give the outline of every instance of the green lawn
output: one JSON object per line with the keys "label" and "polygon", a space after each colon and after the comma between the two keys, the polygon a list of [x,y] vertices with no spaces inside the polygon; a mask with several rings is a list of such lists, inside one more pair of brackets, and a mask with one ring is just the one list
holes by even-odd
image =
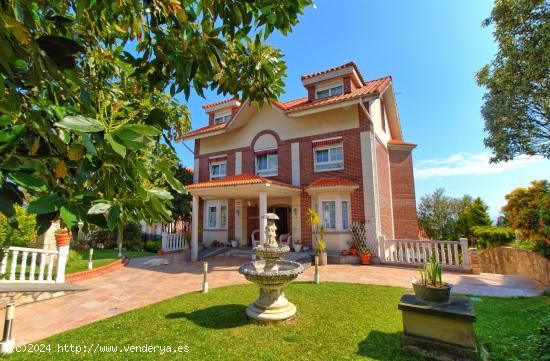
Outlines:
{"label": "green lawn", "polygon": [[[401,317],[396,305],[404,289],[394,287],[336,283],[324,283],[317,285],[306,283],[293,283],[286,288],[286,296],[298,306],[298,317],[290,325],[262,326],[250,323],[245,314],[245,306],[257,297],[257,288],[253,285],[243,285],[212,289],[209,294],[193,293],[180,296],[49,338],[40,342],[51,345],[51,353],[15,354],[10,358],[74,359],[75,354],[57,352],[58,345],[95,345],[124,347],[130,345],[189,346],[189,352],[179,355],[178,359],[193,360],[349,360],[419,360],[414,355],[401,353],[400,346],[402,331]],[[482,302],[475,303],[479,320],[476,327],[479,342],[491,351],[492,360],[524,360],[528,347],[527,337],[536,332],[538,319],[550,311],[550,304],[542,297],[507,299],[482,297]],[[114,360],[167,358],[159,353],[119,353],[82,354],[78,356]]]}
{"label": "green lawn", "polygon": [[[96,268],[113,262],[118,259],[118,250],[94,249],[93,258],[93,267]],[[66,274],[74,273],[86,270],[88,269],[88,251],[81,251],[77,253],[79,253],[81,257],[80,259],[70,259],[66,267]],[[134,258],[148,256],[152,256],[156,254],[142,251],[125,251],[124,254],[129,258]]]}

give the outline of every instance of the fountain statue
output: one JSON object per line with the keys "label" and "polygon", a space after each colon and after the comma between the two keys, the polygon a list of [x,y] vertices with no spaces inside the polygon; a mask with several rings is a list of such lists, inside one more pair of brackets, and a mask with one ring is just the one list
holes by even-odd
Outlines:
{"label": "fountain statue", "polygon": [[276,238],[276,227],[274,221],[279,219],[277,215],[272,213],[267,213],[262,217],[268,221],[265,230],[265,240],[263,244],[258,245],[255,249],[258,260],[244,264],[239,269],[239,273],[243,274],[247,280],[259,284],[260,290],[260,294],[257,300],[253,303],[249,305],[246,311],[247,315],[254,320],[264,323],[276,322],[285,320],[296,314],[296,306],[288,301],[285,296],[283,290],[284,284],[297,278],[304,270],[303,266],[299,262],[286,261],[281,259],[282,255],[290,250],[288,246],[278,244]]}

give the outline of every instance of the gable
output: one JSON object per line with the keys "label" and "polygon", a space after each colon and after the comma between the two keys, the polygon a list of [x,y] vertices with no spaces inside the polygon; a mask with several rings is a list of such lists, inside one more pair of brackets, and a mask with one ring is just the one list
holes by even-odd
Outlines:
{"label": "gable", "polygon": [[276,133],[281,141],[344,130],[358,128],[359,124],[357,106],[349,106],[308,115],[290,118],[276,106],[264,106],[261,110],[256,103],[244,103],[234,120],[228,126],[225,133],[201,139],[200,154],[206,154],[251,146],[253,140],[261,131],[270,130]]}

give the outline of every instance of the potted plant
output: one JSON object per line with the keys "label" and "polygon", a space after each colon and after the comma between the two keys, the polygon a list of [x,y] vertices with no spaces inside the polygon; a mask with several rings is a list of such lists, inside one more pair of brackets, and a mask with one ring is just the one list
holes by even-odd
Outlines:
{"label": "potted plant", "polygon": [[371,260],[371,255],[372,257],[371,251],[368,249],[363,249],[365,250],[360,250],[359,254],[360,258],[360,264],[365,265],[369,265]]}
{"label": "potted plant", "polygon": [[236,240],[231,240],[231,247],[233,248],[237,248],[238,246],[238,241]]}
{"label": "potted plant", "polygon": [[300,252],[302,247],[301,242],[300,240],[292,240],[292,244],[295,252]]}
{"label": "potted plant", "polygon": [[56,241],[56,245],[58,248],[63,246],[67,246],[70,245],[71,239],[71,233],[63,224],[59,229],[54,232],[54,236]]}
{"label": "potted plant", "polygon": [[318,257],[319,261],[318,261],[319,266],[323,266],[327,264],[326,244],[323,240],[319,240],[316,244],[315,253]]}
{"label": "potted plant", "polygon": [[347,249],[343,249],[342,251],[341,249],[341,255],[343,256],[347,256],[348,250]]}
{"label": "potted plant", "polygon": [[450,297],[450,293],[452,286],[442,281],[442,267],[438,262],[435,256],[431,256],[426,263],[419,271],[421,280],[413,279],[413,287],[416,298],[429,302],[436,303],[445,303],[449,301]]}
{"label": "potted plant", "polygon": [[349,254],[352,256],[356,256],[357,254],[357,250],[355,246],[355,242],[352,240],[348,240],[347,243],[349,247]]}

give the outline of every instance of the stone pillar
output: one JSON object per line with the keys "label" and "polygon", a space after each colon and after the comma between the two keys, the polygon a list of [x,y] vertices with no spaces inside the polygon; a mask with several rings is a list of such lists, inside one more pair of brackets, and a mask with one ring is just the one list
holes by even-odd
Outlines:
{"label": "stone pillar", "polygon": [[65,269],[69,252],[69,245],[58,246],[57,270],[56,279],[56,283],[64,283],[65,281]]}
{"label": "stone pillar", "polygon": [[460,238],[459,241],[461,249],[462,261],[462,267],[466,270],[470,270],[471,268],[471,264],[468,246],[468,239],[466,238]]}
{"label": "stone pillar", "polygon": [[193,194],[192,203],[192,228],[191,232],[192,234],[191,239],[191,261],[197,261],[198,257],[198,248],[199,226],[199,197]]}
{"label": "stone pillar", "polygon": [[260,245],[263,245],[265,242],[265,230],[267,223],[267,221],[264,216],[267,212],[267,193],[265,192],[260,192],[259,195],[259,227]]}
{"label": "stone pillar", "polygon": [[477,248],[470,248],[468,251],[472,272],[474,274],[480,274],[481,272],[480,258],[479,255]]}

